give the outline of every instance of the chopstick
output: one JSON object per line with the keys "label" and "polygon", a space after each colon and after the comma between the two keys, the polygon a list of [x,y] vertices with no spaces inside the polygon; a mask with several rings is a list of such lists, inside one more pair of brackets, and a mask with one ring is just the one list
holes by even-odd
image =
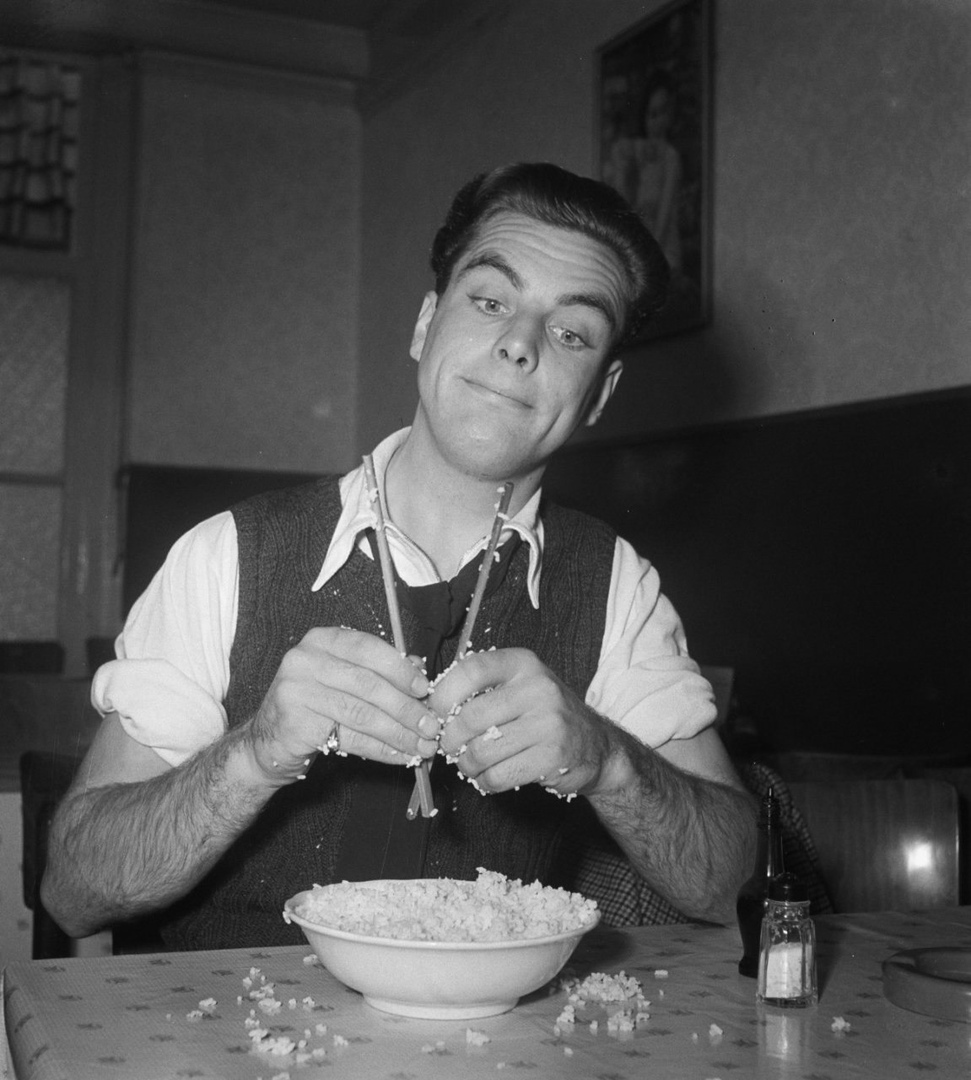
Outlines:
{"label": "chopstick", "polygon": [[487,584],[489,575],[499,543],[503,527],[508,518],[508,509],[514,486],[512,482],[506,482],[499,488],[500,500],[496,507],[496,512],[489,543],[479,570],[476,585],[463,627],[455,659],[460,661],[466,654],[472,643],[471,639],[474,626]]}
{"label": "chopstick", "polygon": [[[379,558],[395,647],[403,656],[407,655],[406,645],[394,581],[393,566],[386,534],[386,521],[381,493],[376,480],[372,455],[368,454],[363,459],[368,495],[374,506],[377,523],[376,534]],[[416,782],[411,802],[417,803],[414,813],[409,803],[408,818],[414,819],[419,804],[424,817],[434,816],[435,811],[429,773],[429,762],[423,759],[415,768]]]}
{"label": "chopstick", "polygon": [[[489,575],[499,543],[503,527],[508,518],[508,510],[514,487],[513,482],[506,482],[498,490],[500,498],[496,506],[496,513],[489,542],[480,566],[476,584],[462,629],[456,654],[456,661],[463,659],[472,644],[472,634],[475,623],[487,585]],[[417,814],[419,793],[417,789],[413,792],[407,811],[408,818],[413,819]]]}

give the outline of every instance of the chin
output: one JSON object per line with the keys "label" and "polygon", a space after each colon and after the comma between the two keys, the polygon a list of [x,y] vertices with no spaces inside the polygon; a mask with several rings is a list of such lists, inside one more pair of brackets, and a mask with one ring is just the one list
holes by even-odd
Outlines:
{"label": "chin", "polygon": [[484,419],[480,411],[473,414],[457,413],[438,443],[445,454],[454,465],[467,475],[500,483],[534,471],[541,466],[536,444],[536,433],[519,423],[504,422],[494,417]]}
{"label": "chin", "polygon": [[469,442],[464,445],[457,456],[461,466],[466,473],[479,479],[493,481],[498,484],[521,475],[532,467],[514,450],[515,443],[491,441],[485,443]]}

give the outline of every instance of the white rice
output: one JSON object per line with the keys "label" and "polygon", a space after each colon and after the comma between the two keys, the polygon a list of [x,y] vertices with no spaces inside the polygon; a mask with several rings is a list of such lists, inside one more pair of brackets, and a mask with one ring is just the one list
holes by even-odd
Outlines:
{"label": "white rice", "polygon": [[368,936],[414,941],[479,942],[529,939],[589,928],[598,912],[596,902],[566,890],[508,879],[500,873],[480,868],[478,880],[470,881],[443,878],[383,882],[379,884],[346,882],[328,886],[315,886],[294,912],[301,917],[316,924]]}

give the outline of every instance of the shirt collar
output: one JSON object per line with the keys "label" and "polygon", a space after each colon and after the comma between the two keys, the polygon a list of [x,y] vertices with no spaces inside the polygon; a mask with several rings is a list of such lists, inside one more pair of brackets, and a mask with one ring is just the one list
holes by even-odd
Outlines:
{"label": "shirt collar", "polygon": [[[368,495],[363,463],[340,479],[340,490],[342,509],[321,568],[311,590],[318,591],[344,566],[365,531],[377,525],[375,509]],[[534,607],[539,609],[539,591],[543,546],[543,524],[538,512],[541,495],[539,488],[514,517],[507,520],[503,529],[517,532],[528,545],[529,559],[527,582],[529,596]],[[439,579],[427,557],[406,535],[389,522],[387,528],[389,544],[399,573],[409,585],[429,584]],[[372,453],[377,484],[383,491],[385,471],[392,456],[408,435],[410,428],[404,428],[383,440]],[[463,565],[487,547],[489,537],[485,537],[465,554]],[[366,544],[362,549],[371,554]]]}

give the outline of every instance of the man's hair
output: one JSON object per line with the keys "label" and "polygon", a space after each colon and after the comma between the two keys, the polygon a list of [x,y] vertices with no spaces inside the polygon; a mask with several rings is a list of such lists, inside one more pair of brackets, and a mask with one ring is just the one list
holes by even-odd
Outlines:
{"label": "man's hair", "polygon": [[627,289],[625,312],[613,346],[614,350],[631,340],[646,321],[658,312],[666,298],[670,272],[662,250],[641,219],[619,193],[604,183],[575,174],[549,163],[518,163],[501,167],[473,178],[458,191],[431,248],[431,265],[439,296],[448,288],[456,263],[472,244],[481,225],[503,211],[521,214],[549,225],[581,233],[601,243],[616,254],[623,268]]}

